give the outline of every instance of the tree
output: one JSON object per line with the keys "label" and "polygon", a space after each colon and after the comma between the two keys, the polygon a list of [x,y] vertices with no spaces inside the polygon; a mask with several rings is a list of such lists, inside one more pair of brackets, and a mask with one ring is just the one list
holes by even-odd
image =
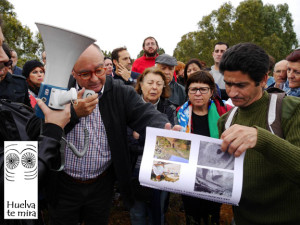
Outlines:
{"label": "tree", "polygon": [[110,57],[111,59],[111,52],[106,50],[102,50],[103,53],[105,57]]}
{"label": "tree", "polygon": [[225,3],[217,10],[212,11],[208,16],[204,16],[198,25],[199,30],[183,35],[180,41],[174,51],[174,56],[179,60],[185,62],[191,58],[198,58],[204,61],[209,65],[213,64],[212,52],[215,44],[219,41],[227,42],[231,46],[241,42],[252,42],[264,48],[268,54],[272,55],[277,61],[286,57],[298,44],[297,38],[293,28],[293,20],[287,4],[280,4],[275,7],[271,4],[263,5],[262,0],[247,0],[240,3],[236,9],[229,3]]}
{"label": "tree", "polygon": [[0,0],[0,14],[3,20],[3,25],[2,27],[5,39],[10,48],[14,49],[17,53],[19,58],[18,62],[18,66],[22,67],[26,61],[34,59],[38,59],[41,54],[43,47],[42,40],[39,34],[34,35],[27,26],[23,26],[20,21],[17,20],[13,5],[6,0]]}

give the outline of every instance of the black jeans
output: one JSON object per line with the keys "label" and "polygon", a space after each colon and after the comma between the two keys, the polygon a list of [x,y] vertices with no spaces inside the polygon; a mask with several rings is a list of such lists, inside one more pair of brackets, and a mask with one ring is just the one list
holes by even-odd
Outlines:
{"label": "black jeans", "polygon": [[184,206],[186,218],[186,224],[189,225],[196,225],[201,224],[201,219],[204,219],[203,220],[206,225],[209,224],[215,224],[213,223],[219,224],[221,203],[218,203],[198,198],[182,195],[182,199]]}
{"label": "black jeans", "polygon": [[96,180],[95,182],[86,184],[82,183],[77,183],[67,178],[61,173],[58,177],[56,185],[57,185],[55,198],[57,198],[54,205],[49,204],[49,209],[50,225],[78,225],[79,220],[83,221],[85,225],[104,225],[108,224],[108,220],[112,201],[114,178],[113,171],[111,168],[106,175]]}

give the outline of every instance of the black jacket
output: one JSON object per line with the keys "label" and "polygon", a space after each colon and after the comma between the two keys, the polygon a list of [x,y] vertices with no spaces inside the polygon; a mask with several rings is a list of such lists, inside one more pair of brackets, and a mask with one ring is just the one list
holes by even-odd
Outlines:
{"label": "black jacket", "polygon": [[[143,153],[144,145],[144,141],[145,141],[144,137],[140,136],[141,137],[137,140],[133,138],[133,130],[130,128],[127,129],[128,139],[128,143],[130,151],[133,157],[132,158],[132,167],[133,165],[134,167],[137,156],[142,154]],[[157,110],[162,113],[166,115],[169,121],[172,125],[173,126],[177,123],[176,114],[176,107],[167,99],[165,99],[161,97],[159,102],[157,105]]]}
{"label": "black jacket", "polygon": [[[127,143],[127,126],[138,132],[141,136],[145,136],[145,129],[147,126],[160,128],[164,128],[165,124],[169,122],[166,116],[155,109],[151,103],[144,103],[140,97],[131,86],[125,85],[121,81],[115,80],[111,77],[107,75],[103,94],[99,101],[99,107],[101,115],[105,128],[109,145],[111,151],[112,163],[124,202],[127,207],[131,207],[134,201],[130,180],[131,180],[131,161]],[[66,128],[68,130],[72,129],[79,121],[74,111],[72,109],[71,116],[71,121]],[[71,82],[72,86],[75,86],[75,82]]]}
{"label": "black jacket", "polygon": [[[4,151],[3,141],[26,141],[30,140],[25,130],[26,123],[29,119],[31,115],[34,115],[33,109],[25,106],[21,104],[12,103],[8,103],[0,99],[0,112],[1,118],[0,125],[1,132],[0,159],[0,202],[4,202],[3,198],[4,172],[3,174],[4,162]],[[41,135],[36,140],[38,140],[38,168],[39,188],[41,188],[45,180],[50,169],[54,168],[57,163],[56,163],[60,158],[60,154],[59,150],[60,146],[60,141],[62,134],[62,130],[58,125],[48,123],[44,124]],[[3,203],[0,206],[0,224],[4,224],[3,217]],[[17,220],[10,220],[8,224],[22,224]],[[23,224],[34,224],[32,220],[24,220]],[[18,111],[20,114],[19,116]]]}
{"label": "black jacket", "polygon": [[173,79],[169,85],[171,89],[172,94],[171,95],[169,98],[169,100],[171,103],[177,107],[183,105],[186,100],[186,97],[185,88],[181,85],[176,82],[175,81],[173,77]]}

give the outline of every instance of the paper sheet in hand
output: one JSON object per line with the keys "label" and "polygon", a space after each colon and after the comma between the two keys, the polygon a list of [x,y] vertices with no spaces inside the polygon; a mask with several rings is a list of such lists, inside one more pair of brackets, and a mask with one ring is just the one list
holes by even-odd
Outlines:
{"label": "paper sheet in hand", "polygon": [[140,169],[139,180],[142,185],[158,189],[192,196],[218,202],[238,205],[241,195],[243,176],[243,166],[244,154],[236,158],[226,152],[225,153],[220,150],[221,140],[199,135],[147,127],[146,138],[143,156]]}

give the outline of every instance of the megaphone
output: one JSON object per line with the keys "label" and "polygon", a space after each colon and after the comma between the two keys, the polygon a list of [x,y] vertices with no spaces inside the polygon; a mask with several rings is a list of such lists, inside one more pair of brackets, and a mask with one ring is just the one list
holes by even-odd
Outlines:
{"label": "megaphone", "polygon": [[[68,91],[68,82],[74,65],[81,54],[86,48],[96,41],[95,39],[70,31],[60,28],[40,23],[36,23],[37,26],[42,38],[47,56],[47,64],[45,72],[45,77],[44,81],[41,85],[39,92],[38,97],[44,101],[47,106],[53,109],[64,109],[64,105],[77,99],[77,93],[74,87]],[[45,117],[40,109],[36,104],[36,115],[41,118]]]}

